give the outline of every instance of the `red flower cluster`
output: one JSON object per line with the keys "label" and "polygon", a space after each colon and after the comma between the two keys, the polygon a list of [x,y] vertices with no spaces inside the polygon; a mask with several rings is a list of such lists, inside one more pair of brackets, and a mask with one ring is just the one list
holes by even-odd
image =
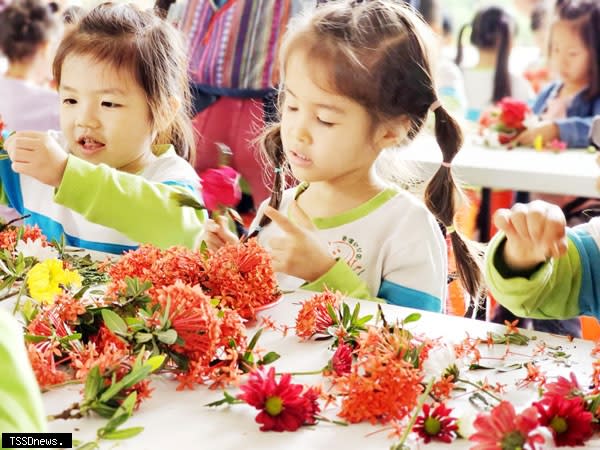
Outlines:
{"label": "red flower cluster", "polygon": [[364,421],[386,423],[395,420],[401,420],[413,410],[423,389],[421,382],[423,376],[421,370],[404,356],[417,350],[415,344],[402,329],[378,329],[370,328],[368,332],[361,334],[358,341],[357,358],[348,375],[338,378],[336,383],[340,393],[343,398],[339,416],[352,423]]}
{"label": "red flower cluster", "polygon": [[255,318],[257,307],[272,303],[280,297],[274,270],[271,263],[271,257],[267,251],[257,243],[256,239],[251,239],[243,243],[223,246],[210,256],[206,264],[206,279],[205,286],[210,296],[220,299],[220,306],[235,309],[243,318],[250,319]]}
{"label": "red flower cluster", "polygon": [[278,383],[275,377],[275,368],[270,368],[267,373],[263,367],[252,372],[247,383],[241,387],[242,393],[237,397],[260,411],[255,420],[261,425],[261,431],[295,431],[304,424],[315,424],[320,408],[317,402],[319,394],[316,388],[305,388],[302,384],[291,384],[291,374],[283,374]]}
{"label": "red flower cluster", "polygon": [[147,243],[137,249],[126,253],[114,264],[108,266],[106,270],[112,279],[107,291],[107,296],[114,296],[123,291],[126,277],[136,277],[141,281],[150,281],[153,285],[149,292],[150,296],[154,298],[158,289],[174,284],[177,279],[191,286],[203,283],[205,279],[205,259],[200,252],[181,247],[174,246],[164,251]]}
{"label": "red flower cluster", "polygon": [[303,302],[300,310],[296,318],[296,335],[306,341],[316,334],[324,333],[334,322],[327,310],[327,304],[336,309],[341,301],[341,297],[339,293],[334,293],[327,290],[321,293],[316,294],[307,300]]}
{"label": "red flower cluster", "polygon": [[[0,232],[0,249],[4,249],[11,252],[15,249],[19,235],[19,228],[17,227],[10,226]],[[19,238],[24,241],[29,240],[35,241],[37,239],[41,239],[42,244],[47,246],[47,240],[37,225],[33,226],[27,226],[22,227],[22,234]]]}
{"label": "red flower cluster", "polygon": [[524,122],[530,110],[526,103],[509,97],[505,97],[489,110],[483,112],[479,120],[479,124],[482,129],[491,129],[499,133],[499,140],[501,144],[506,144],[520,132],[525,129]]}

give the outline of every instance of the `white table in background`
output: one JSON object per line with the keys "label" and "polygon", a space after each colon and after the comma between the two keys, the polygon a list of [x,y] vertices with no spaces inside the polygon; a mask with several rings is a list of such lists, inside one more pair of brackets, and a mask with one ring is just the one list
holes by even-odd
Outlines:
{"label": "white table in background", "polygon": [[[454,173],[464,184],[500,189],[561,194],[589,197],[600,197],[596,184],[600,174],[600,168],[596,162],[597,155],[583,149],[572,149],[557,153],[546,151],[540,152],[530,148],[516,148],[512,150],[488,148],[476,142],[476,138],[465,134],[465,143],[453,162]],[[416,170],[418,174],[428,177],[438,169],[442,160],[441,152],[435,139],[431,136],[423,134],[409,145],[392,153],[398,160],[410,162],[410,167]]]}

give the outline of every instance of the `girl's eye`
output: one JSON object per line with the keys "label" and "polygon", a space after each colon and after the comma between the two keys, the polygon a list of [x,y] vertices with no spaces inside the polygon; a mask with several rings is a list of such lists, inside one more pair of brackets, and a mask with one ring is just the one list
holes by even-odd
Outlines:
{"label": "girl's eye", "polygon": [[323,125],[327,127],[332,127],[330,126],[336,125],[334,123],[323,120],[317,117],[318,122]]}
{"label": "girl's eye", "polygon": [[105,107],[112,108],[120,107],[122,105],[107,101],[104,101],[100,104]]}
{"label": "girl's eye", "polygon": [[77,103],[78,102],[74,99],[70,98],[65,98],[63,101],[64,104],[73,105]]}
{"label": "girl's eye", "polygon": [[287,108],[288,111],[295,112],[298,110],[298,107],[288,105]]}

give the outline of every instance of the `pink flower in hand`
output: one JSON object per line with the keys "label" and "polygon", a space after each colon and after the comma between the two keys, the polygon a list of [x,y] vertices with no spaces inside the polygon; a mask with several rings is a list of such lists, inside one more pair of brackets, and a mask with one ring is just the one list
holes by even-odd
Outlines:
{"label": "pink flower in hand", "polygon": [[202,181],[202,195],[206,208],[210,211],[215,211],[222,207],[227,207],[234,208],[239,202],[242,195],[239,182],[240,174],[235,170],[228,166],[220,166],[222,167],[208,169],[199,175]]}

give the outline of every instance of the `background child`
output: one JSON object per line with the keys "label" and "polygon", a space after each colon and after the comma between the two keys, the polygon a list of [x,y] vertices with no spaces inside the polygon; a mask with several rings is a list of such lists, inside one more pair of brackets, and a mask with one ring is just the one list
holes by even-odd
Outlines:
{"label": "background child", "polygon": [[68,244],[115,253],[134,247],[140,242],[164,247],[177,244],[197,247],[203,228],[203,215],[190,208],[182,208],[172,197],[173,193],[195,191],[199,186],[194,170],[173,148],[184,157],[192,156],[194,147],[189,115],[189,97],[184,46],[177,31],[150,12],[143,12],[128,4],[115,5],[105,4],[94,8],[60,44],[53,67],[60,94],[62,135],[58,141],[51,134],[27,131],[14,134],[7,140],[6,147],[12,161],[0,161],[0,173],[3,190],[10,204],[23,214],[31,214],[26,223],[38,224],[49,238],[59,238],[65,233]]}
{"label": "background child", "polygon": [[[516,33],[516,23],[514,17],[502,8],[497,6],[491,6],[480,10],[475,16],[471,24],[471,33],[470,40],[472,45],[477,48],[479,55],[478,63],[474,67],[463,69],[464,80],[468,106],[467,119],[472,120],[478,120],[481,112],[504,97],[509,96],[525,101],[529,100],[533,94],[529,84],[523,77],[510,73],[509,68],[509,62],[513,39]],[[463,58],[462,37],[468,25],[464,25],[459,33],[456,62],[460,67]]]}
{"label": "background child", "polygon": [[0,308],[0,365],[3,371],[0,383],[0,433],[38,433],[47,431],[46,420],[39,388],[32,370],[23,341],[23,336],[15,319],[5,311]]}
{"label": "background child", "polygon": [[51,10],[46,2],[41,0],[15,0],[0,12],[0,50],[8,59],[9,65],[5,74],[0,77],[0,116],[9,130],[24,129],[44,131],[59,128],[59,103],[57,93],[42,85],[48,80],[50,73],[50,64],[56,41],[60,34],[59,18]]}
{"label": "background child", "polygon": [[600,5],[597,0],[579,0],[575,1],[565,0],[557,8],[557,18],[550,27],[550,65],[561,78],[541,91],[533,105],[533,112],[540,115],[544,123],[534,128],[527,129],[514,140],[518,144],[532,146],[537,136],[541,136],[545,144],[557,138],[565,142],[569,148],[587,147],[589,143],[589,132],[593,117],[600,114]]}
{"label": "background child", "polygon": [[[314,12],[293,22],[285,37],[280,54],[283,88],[281,94],[281,121],[265,131],[262,145],[275,171],[273,193],[268,204],[260,207],[254,232],[271,252],[276,271],[286,275],[279,280],[283,289],[300,288],[319,291],[327,288],[360,298],[381,298],[390,303],[440,312],[445,297],[447,276],[446,245],[435,217],[415,198],[406,192],[386,186],[375,173],[374,165],[382,150],[412,138],[420,131],[429,111],[434,111],[436,136],[445,161],[426,188],[425,203],[449,233],[457,256],[459,271],[470,293],[475,294],[479,283],[478,267],[453,225],[456,189],[449,166],[462,144],[461,130],[437,99],[426,46],[427,27],[410,8],[394,1],[376,0],[367,2],[337,2],[320,6]],[[296,187],[284,190],[287,168],[302,183]],[[219,240],[226,240],[214,230],[210,228]]]}
{"label": "background child", "polygon": [[578,315],[588,315],[600,318],[600,225],[600,218],[594,218],[590,222],[571,229],[566,228],[565,216],[559,207],[542,201],[535,201],[528,204],[517,204],[510,210],[499,210],[495,217],[495,223],[502,232],[498,233],[491,242],[486,255],[486,280],[496,299],[517,316],[545,319],[574,317]]}

